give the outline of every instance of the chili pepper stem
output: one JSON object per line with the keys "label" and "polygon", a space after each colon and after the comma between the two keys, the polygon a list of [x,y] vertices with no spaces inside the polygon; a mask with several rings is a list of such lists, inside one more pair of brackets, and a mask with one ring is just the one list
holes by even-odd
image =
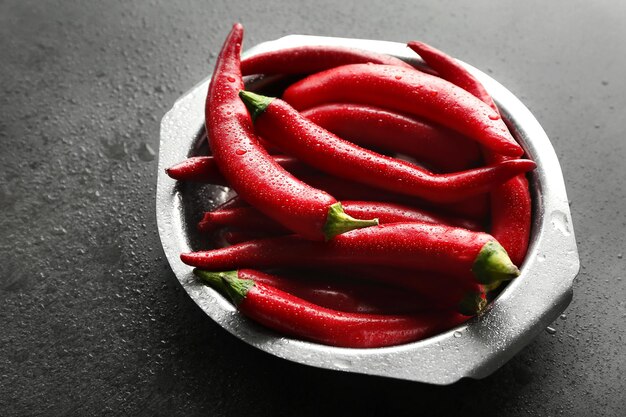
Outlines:
{"label": "chili pepper stem", "polygon": [[224,295],[228,296],[235,305],[239,305],[249,291],[255,284],[253,280],[245,279],[240,279],[238,276],[238,270],[216,272],[203,270],[196,268],[193,271],[195,275],[203,280],[210,286]]}
{"label": "chili pepper stem", "polygon": [[473,291],[469,292],[463,297],[458,306],[458,313],[468,316],[473,316],[483,311],[487,304],[487,301],[480,292]]}
{"label": "chili pepper stem", "polygon": [[238,271],[229,271],[226,273],[218,273],[219,277],[224,285],[226,293],[230,297],[232,302],[237,306],[240,304],[247,295],[248,291],[255,286],[255,281],[248,279],[242,279],[238,277]]}
{"label": "chili pepper stem", "polygon": [[239,93],[239,95],[246,107],[250,113],[253,123],[259,115],[262,114],[269,105],[274,99],[274,97],[269,97],[257,94],[249,91],[241,90]]}
{"label": "chili pepper stem", "polygon": [[228,295],[227,288],[222,279],[222,277],[228,275],[238,277],[238,270],[219,272],[215,272],[203,270],[196,268],[192,271],[196,276],[208,284],[223,295]]}
{"label": "chili pepper stem", "polygon": [[327,219],[323,229],[326,241],[327,241],[340,234],[356,229],[372,226],[377,226],[379,222],[378,218],[367,220],[356,219],[345,213],[345,212],[340,202],[337,202],[329,207]]}
{"label": "chili pepper stem", "polygon": [[481,249],[473,264],[472,270],[478,282],[486,285],[490,287],[496,283],[513,279],[520,274],[519,269],[513,264],[504,248],[496,240],[491,240],[484,245]]}

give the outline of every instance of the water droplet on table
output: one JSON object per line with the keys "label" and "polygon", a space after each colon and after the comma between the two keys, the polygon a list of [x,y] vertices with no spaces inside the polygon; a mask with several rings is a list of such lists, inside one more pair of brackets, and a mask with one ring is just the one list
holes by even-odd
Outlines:
{"label": "water droplet on table", "polygon": [[149,162],[150,161],[154,160],[156,154],[154,150],[149,144],[145,143],[139,146],[138,153],[137,153],[139,158],[143,161]]}

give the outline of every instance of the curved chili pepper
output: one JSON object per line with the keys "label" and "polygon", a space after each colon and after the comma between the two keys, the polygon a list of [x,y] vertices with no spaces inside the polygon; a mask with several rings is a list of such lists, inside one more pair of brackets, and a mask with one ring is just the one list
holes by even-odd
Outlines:
{"label": "curved chili pepper", "polygon": [[354,279],[364,280],[400,288],[416,293],[435,309],[444,310],[455,310],[462,314],[470,316],[475,315],[484,309],[487,303],[485,290],[481,285],[474,282],[465,282],[453,277],[439,273],[423,271],[417,271],[392,267],[362,266],[353,266],[343,267],[339,270],[347,276]]}
{"label": "curved chili pepper", "polygon": [[[420,222],[440,224],[462,227],[472,230],[480,230],[481,226],[475,222],[453,218],[428,212],[424,210],[385,202],[351,201],[342,201],[342,205],[346,213],[352,217],[361,218],[369,217],[378,218],[380,224],[404,222]],[[231,227],[253,231],[267,231],[287,234],[289,231],[276,222],[261,213],[253,207],[239,207],[226,209],[218,209],[205,213],[202,219],[198,224],[198,230],[208,232],[218,227]]]}
{"label": "curved chili pepper", "polygon": [[[174,179],[182,181],[192,181],[219,185],[228,186],[228,183],[219,170],[213,156],[194,156],[180,162],[173,166],[166,169],[167,175]],[[275,162],[292,174],[307,170],[307,167],[292,157],[280,155],[272,155]]]}
{"label": "curved chili pepper", "polygon": [[[235,276],[240,279],[250,279],[278,289],[323,307],[346,312],[373,314],[392,314],[418,312],[433,308],[432,304],[410,291],[369,282],[360,282],[314,277],[270,274],[250,269],[240,269],[221,273]],[[195,269],[194,274],[201,278],[216,273]],[[223,295],[227,295],[224,289],[219,289]]]}
{"label": "curved chili pepper", "polygon": [[220,174],[218,169],[212,156],[196,156],[194,157],[190,157],[170,167],[165,169],[166,174],[173,179],[181,181],[191,181],[215,184],[221,184],[226,182],[222,175]]}
{"label": "curved chili pepper", "polygon": [[330,309],[311,303],[273,287],[251,279],[241,279],[234,273],[213,272],[204,274],[202,278],[210,285],[219,290],[223,288],[241,313],[250,319],[281,333],[303,339],[334,346],[358,348],[371,348],[403,344],[425,338],[455,326],[468,319],[458,313],[448,312],[426,313],[407,315],[392,315],[349,313]]}
{"label": "curved chili pepper", "polygon": [[334,102],[352,102],[373,105],[422,117],[457,131],[473,139],[496,152],[509,156],[519,156],[523,154],[523,150],[515,141],[498,113],[471,94],[449,82],[435,76],[414,70],[384,65],[353,64],[330,69],[310,76],[287,87],[282,98],[300,111],[325,103]]}
{"label": "curved chili pepper", "polygon": [[481,160],[480,152],[476,143],[449,129],[402,114],[371,106],[349,103],[330,103],[304,110],[302,115],[323,128],[342,138],[361,146],[378,148],[407,155],[440,172],[457,172],[477,166]]}
{"label": "curved chili pepper", "polygon": [[367,63],[391,65],[403,67],[415,70],[410,64],[392,56],[354,48],[334,46],[315,45],[317,46],[304,46],[265,52],[243,59],[241,63],[242,75],[263,74],[267,75],[284,74],[309,74],[348,64]]}
{"label": "curved chili pepper", "polygon": [[448,174],[434,174],[413,164],[367,150],[336,136],[308,120],[283,100],[262,96],[251,92],[241,91],[240,96],[248,107],[252,116],[256,132],[272,143],[306,163],[328,173],[383,189],[426,199],[435,202],[454,202],[484,193],[518,174],[536,168],[536,163],[528,160],[518,160],[506,161],[501,164]]}
{"label": "curved chili pepper", "polygon": [[294,235],[257,240],[219,249],[181,254],[181,260],[191,266],[215,271],[245,268],[267,268],[297,266],[327,266],[356,264],[387,266],[439,272],[482,284],[491,285],[519,276],[519,270],[510,260],[506,252],[491,235],[443,225],[423,223],[393,223],[346,232],[327,243],[308,241]]}
{"label": "curved chili pepper", "polygon": [[[330,176],[320,173],[303,164],[293,157],[283,156],[274,156],[275,161],[300,179],[316,188],[320,189],[342,200],[363,200],[396,203],[426,209],[431,211],[437,210],[467,219],[471,223],[477,221],[484,224],[488,216],[489,203],[487,194],[473,197],[459,202],[451,203],[442,203],[435,205],[416,198],[378,189],[344,179]],[[204,156],[200,157],[193,157],[165,170],[173,179],[204,182],[224,186],[229,186],[227,182],[216,167],[212,156]],[[471,229],[472,227],[463,226]]]}
{"label": "curved chili pepper", "polygon": [[451,57],[439,50],[422,42],[416,41],[407,42],[408,47],[417,53],[430,67],[436,71],[439,77],[454,84],[470,93],[488,105],[495,111],[499,113],[499,111],[493,100],[482,84],[473,76],[459,63]]}
{"label": "curved chili pepper", "polygon": [[[198,230],[202,232],[209,232],[221,227],[232,227],[244,230],[250,232],[262,232],[267,231],[282,234],[286,234],[290,231],[269,217],[265,216],[253,207],[248,206],[229,209],[218,209],[210,211],[204,213],[203,217],[198,224]],[[345,203],[342,204],[345,212]]]}
{"label": "curved chili pepper", "polygon": [[342,178],[326,175],[320,175],[313,173],[302,172],[296,175],[312,186],[322,189],[343,200],[356,200],[386,202],[401,204],[433,211],[439,211],[466,219],[485,223],[489,212],[489,196],[485,194],[473,197],[452,203],[433,203],[425,200],[372,187]]}
{"label": "curved chili pepper", "polygon": [[[530,236],[532,203],[527,178],[521,174],[491,190],[491,233],[507,251],[512,261],[517,264],[521,264],[526,256]],[[499,111],[492,98],[481,83],[459,63],[454,58],[435,48],[420,42],[409,42],[408,46],[420,55],[429,66],[435,70],[440,76],[464,89],[483,101],[495,110]],[[484,147],[483,152],[485,158],[488,163],[499,163],[509,159],[505,156],[500,155]]]}
{"label": "curved chili pepper", "polygon": [[382,202],[354,201],[344,201],[344,208],[348,214],[354,217],[367,216],[373,215],[379,219],[380,223],[422,222],[447,225],[459,227],[475,231],[480,231],[482,226],[474,221],[438,214],[422,209],[392,203]]}
{"label": "curved chili pepper", "polygon": [[277,164],[260,144],[252,128],[249,114],[238,96],[238,91],[244,87],[240,67],[240,53],[243,36],[243,27],[236,23],[228,36],[218,57],[210,84],[206,102],[206,126],[211,149],[220,171],[234,190],[245,200],[289,229],[307,238],[316,240],[329,239],[335,235],[356,228],[370,226],[378,222],[353,219],[344,213],[339,202],[327,193],[309,186],[294,177]]}

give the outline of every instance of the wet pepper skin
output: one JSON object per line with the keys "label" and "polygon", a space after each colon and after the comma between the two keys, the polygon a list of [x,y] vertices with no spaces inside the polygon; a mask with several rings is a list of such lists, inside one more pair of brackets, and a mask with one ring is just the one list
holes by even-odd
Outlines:
{"label": "wet pepper skin", "polygon": [[509,156],[519,156],[523,154],[523,150],[515,141],[498,113],[471,94],[449,82],[435,76],[414,70],[386,65],[354,64],[335,68],[315,74],[293,84],[285,90],[282,98],[298,110],[304,110],[322,104],[332,102],[350,102],[373,105],[421,117],[443,125],[467,136],[498,153]]}
{"label": "wet pepper skin", "polygon": [[350,231],[338,236],[326,243],[308,241],[296,236],[286,236],[255,240],[219,249],[182,254],[181,259],[189,265],[212,271],[220,271],[247,268],[265,268],[294,266],[349,265],[392,265],[396,267],[439,272],[451,275],[465,281],[473,281],[472,267],[480,251],[486,243],[495,240],[490,234],[455,227],[424,223],[394,223]]}
{"label": "wet pepper skin", "polygon": [[[305,117],[283,100],[243,93],[243,98],[251,108],[260,110],[255,114],[254,123],[256,132],[270,142],[307,164],[336,176],[394,192],[422,198],[432,202],[456,202],[488,192],[494,187],[519,174],[535,168],[536,164],[529,160],[510,160],[491,166],[481,167],[459,172],[444,174],[434,174],[414,164],[374,152],[342,139],[312,122]],[[258,104],[252,101],[257,98],[269,102]]]}
{"label": "wet pepper skin", "polygon": [[475,142],[449,129],[406,115],[371,106],[349,103],[330,103],[311,108],[302,112],[303,116],[320,126],[340,137],[361,146],[381,149],[406,155],[415,158],[418,163],[422,163],[438,172],[453,172],[465,170],[479,165],[481,161],[480,149]]}
{"label": "wet pepper skin", "polygon": [[[513,262],[518,265],[522,263],[526,255],[530,236],[532,202],[527,179],[525,175],[521,174],[494,188],[490,193],[491,213],[491,225],[490,232],[506,250]],[[413,41],[408,43],[409,47],[419,54],[430,67],[436,71],[443,78],[466,90],[498,112],[498,108],[492,98],[480,82],[452,57],[427,44]],[[486,162],[491,164],[505,161],[510,158],[487,148],[483,148],[483,154]]]}
{"label": "wet pepper skin", "polygon": [[425,338],[466,321],[468,317],[452,312],[419,313],[408,315],[387,315],[350,313],[324,308],[262,283],[256,281],[237,306],[241,313],[257,322],[281,333],[333,346],[357,348],[373,348],[403,344]]}
{"label": "wet pepper skin", "polygon": [[[343,201],[342,205],[346,213],[356,218],[378,218],[380,223],[416,222],[437,223],[462,227],[472,230],[480,230],[481,226],[476,222],[433,213],[428,211],[392,203],[361,201]],[[198,229],[204,232],[212,231],[219,227],[233,227],[254,232],[261,232],[265,231],[285,234],[289,232],[280,225],[250,206],[214,210],[206,213],[198,224]]]}
{"label": "wet pepper skin", "polygon": [[[271,286],[322,307],[352,313],[379,314],[403,314],[431,310],[438,306],[424,297],[420,297],[416,292],[403,289],[373,284],[369,282],[349,282],[328,278],[321,274],[319,277],[285,276],[265,273],[260,271],[248,269],[237,270],[238,278],[243,279],[248,279]],[[457,305],[452,305],[449,310],[453,309]]]}
{"label": "wet pepper skin", "polygon": [[210,147],[220,171],[233,189],[246,201],[287,228],[307,238],[319,240],[324,239],[323,229],[330,206],[337,202],[333,197],[298,180],[280,166],[259,143],[253,129],[249,113],[237,95],[244,86],[240,68],[240,54],[243,35],[243,27],[236,23],[231,31],[217,60],[206,101],[206,124]]}
{"label": "wet pepper skin", "polygon": [[335,46],[306,46],[302,47],[283,49],[276,51],[265,52],[242,60],[241,67],[243,75],[262,74],[268,75],[281,74],[308,74],[347,64],[366,63],[393,65],[413,69],[412,66],[401,60],[391,56],[358,49]]}

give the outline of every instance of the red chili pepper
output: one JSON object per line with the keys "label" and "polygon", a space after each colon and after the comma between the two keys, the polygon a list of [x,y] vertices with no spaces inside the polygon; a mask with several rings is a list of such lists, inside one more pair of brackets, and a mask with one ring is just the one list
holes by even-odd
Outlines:
{"label": "red chili pepper", "polygon": [[216,289],[224,289],[242,314],[255,321],[279,332],[299,338],[334,346],[357,348],[371,348],[403,344],[425,338],[455,326],[465,321],[467,317],[451,312],[426,313],[407,315],[390,315],[350,313],[325,308],[309,302],[268,285],[249,279],[242,279],[231,273],[214,272],[203,274],[202,278]]}
{"label": "red chili pepper", "polygon": [[354,201],[344,201],[344,208],[349,215],[356,217],[373,215],[379,219],[380,223],[422,222],[447,225],[465,228],[469,230],[478,231],[482,229],[481,225],[474,221],[452,217],[440,214],[436,214],[425,210],[392,203],[378,202]]}
{"label": "red chili pepper", "polygon": [[499,114],[471,94],[449,82],[435,76],[414,70],[384,65],[354,64],[335,68],[312,75],[287,87],[282,98],[300,111],[322,104],[332,102],[352,102],[373,105],[422,117],[457,131],[473,139],[496,152],[509,156],[519,156],[523,154],[523,150],[514,140]]}
{"label": "red chili pepper", "polygon": [[338,236],[326,243],[307,241],[297,236],[286,236],[257,240],[220,249],[181,254],[181,260],[191,266],[214,271],[248,268],[268,268],[298,266],[370,265],[389,266],[438,272],[486,285],[492,285],[519,276],[519,270],[510,260],[504,249],[489,234],[441,225],[422,223],[394,223],[350,231]]}
{"label": "red chili pepper", "polygon": [[501,164],[448,174],[434,174],[413,164],[373,152],[341,139],[308,120],[283,100],[262,96],[251,92],[241,91],[240,95],[252,115],[257,133],[286,152],[296,157],[307,164],[334,175],[383,189],[422,198],[435,202],[454,202],[484,193],[518,174],[536,168],[536,163],[528,160],[518,160],[506,161]]}
{"label": "red chili pepper", "polygon": [[[173,166],[166,169],[166,173],[173,179],[184,181],[192,181],[213,184],[217,185],[228,186],[227,181],[220,172],[216,164],[213,156],[198,156],[191,157]],[[298,173],[307,170],[307,167],[292,157],[280,155],[274,155],[273,158],[275,162],[292,174]],[[308,168],[309,172],[312,169]]]}
{"label": "red chili pepper", "polygon": [[488,105],[495,111],[499,113],[499,111],[493,100],[482,84],[473,76],[459,63],[453,58],[431,46],[419,41],[410,41],[407,45],[414,51],[433,69],[437,72],[438,76],[445,80],[450,82],[467,91]]}
{"label": "red chili pepper", "polygon": [[[342,206],[348,215],[358,218],[372,217],[377,218],[381,224],[404,222],[420,222],[440,224],[462,227],[472,230],[480,230],[481,226],[475,222],[453,218],[428,212],[424,210],[391,203],[359,201],[343,201]],[[249,206],[226,209],[218,209],[205,213],[198,225],[199,230],[205,232],[211,231],[218,227],[232,227],[257,232],[267,231],[287,234],[289,231],[276,222],[264,215],[254,208]]]}
{"label": "red chili pepper", "polygon": [[262,74],[270,75],[281,74],[309,74],[347,64],[368,63],[391,65],[403,67],[415,70],[411,65],[397,58],[391,56],[358,49],[338,46],[304,46],[265,52],[243,59],[241,63],[241,68],[243,75]]}
{"label": "red chili pepper", "polygon": [[[363,200],[389,202],[418,207],[432,211],[437,210],[467,219],[471,223],[479,222],[484,223],[488,216],[489,204],[487,195],[475,196],[463,201],[452,203],[442,203],[435,205],[415,198],[378,189],[340,178],[329,176],[313,169],[303,164],[295,158],[286,156],[274,156],[275,161],[300,179],[316,188],[320,189],[342,200]],[[166,170],[169,176],[178,180],[198,181],[223,186],[228,186],[227,182],[216,167],[212,156],[204,156],[202,157],[192,157]],[[471,229],[473,227],[463,226]]]}
{"label": "red chili pepper", "polygon": [[450,226],[462,227],[469,230],[480,231],[481,225],[473,221],[434,213],[423,209],[405,206],[398,204],[382,202],[354,201],[346,201],[346,212],[352,213],[351,216],[366,216],[370,213],[377,213],[378,218],[381,223],[396,223],[419,222],[442,224]]}
{"label": "red chili pepper", "polygon": [[[434,308],[432,304],[418,296],[414,292],[369,282],[359,282],[307,276],[290,274],[285,275],[269,274],[248,268],[220,273],[232,275],[240,279],[248,279],[271,286],[307,301],[326,308],[353,313],[380,314],[396,314],[416,312]],[[194,273],[200,278],[216,273],[195,269]],[[219,290],[226,296],[224,289]]]}
{"label": "red chili pepper", "polygon": [[219,184],[225,183],[225,180],[219,171],[212,156],[194,156],[180,162],[173,166],[166,169],[167,175],[176,180],[183,181],[192,181]]}
{"label": "red chili pepper", "polygon": [[[532,203],[527,180],[525,175],[519,175],[495,188],[491,192],[491,233],[507,251],[512,261],[517,264],[521,264],[525,258],[528,246],[531,224],[531,213]],[[419,54],[430,67],[437,71],[440,76],[464,89],[483,101],[495,110],[499,111],[493,100],[479,80],[477,79],[452,57],[437,49],[420,42],[408,42],[409,47]],[[499,163],[508,159],[506,156],[500,155],[488,149],[482,149],[487,163]]]}
{"label": "red chili pepper", "polygon": [[417,198],[388,191],[382,190],[352,181],[332,176],[302,173],[297,175],[302,179],[313,186],[324,190],[336,196],[342,200],[357,200],[387,202],[401,204],[426,209],[432,211],[440,211],[452,215],[484,223],[488,217],[489,209],[489,198],[487,194],[477,196],[453,203],[433,203]]}
{"label": "red chili pepper", "polygon": [[531,225],[531,214],[532,202],[526,177],[519,175],[493,190],[491,196],[491,222],[490,233],[497,238],[509,253],[511,258],[517,265],[521,265],[526,256],[529,242]]}
{"label": "red chili pepper", "polygon": [[378,148],[407,155],[416,159],[419,163],[423,163],[439,172],[455,172],[478,166],[481,161],[481,154],[476,143],[449,129],[405,115],[370,106],[348,103],[331,103],[304,110],[301,115],[338,136],[361,146]]}
{"label": "red chili pepper", "polygon": [[420,271],[389,267],[366,266],[349,266],[338,269],[345,275],[354,279],[369,281],[400,288],[416,293],[435,309],[444,310],[455,310],[464,315],[473,316],[483,310],[487,304],[485,290],[481,285],[474,282],[464,282],[454,277],[439,273]]}
{"label": "red chili pepper", "polygon": [[239,24],[235,24],[218,57],[206,101],[206,126],[211,149],[220,171],[234,190],[245,200],[289,229],[309,239],[329,239],[335,235],[356,228],[370,226],[378,222],[353,219],[346,215],[335,198],[298,180],[277,164],[260,144],[252,128],[249,114],[238,96],[238,92],[244,87],[240,66],[240,53],[243,36],[243,27]]}
{"label": "red chili pepper", "polygon": [[[229,209],[218,209],[204,213],[202,220],[198,224],[198,229],[202,232],[209,232],[221,227],[232,227],[242,229],[249,232],[276,232],[282,234],[286,234],[290,231],[269,217],[265,216],[253,207],[247,206]],[[345,205],[343,204],[345,212]]]}

